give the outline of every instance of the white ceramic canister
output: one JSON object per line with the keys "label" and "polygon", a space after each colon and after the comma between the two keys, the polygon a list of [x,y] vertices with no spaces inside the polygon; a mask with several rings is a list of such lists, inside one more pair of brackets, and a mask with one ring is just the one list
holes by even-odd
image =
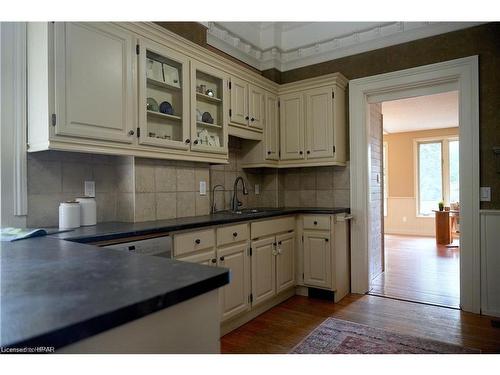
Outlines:
{"label": "white ceramic canister", "polygon": [[80,197],[75,200],[80,204],[80,210],[81,226],[87,226],[96,225],[96,202],[95,198],[91,197]]}
{"label": "white ceramic canister", "polygon": [[59,229],[71,229],[80,227],[80,204],[75,201],[69,201],[60,203],[59,208]]}

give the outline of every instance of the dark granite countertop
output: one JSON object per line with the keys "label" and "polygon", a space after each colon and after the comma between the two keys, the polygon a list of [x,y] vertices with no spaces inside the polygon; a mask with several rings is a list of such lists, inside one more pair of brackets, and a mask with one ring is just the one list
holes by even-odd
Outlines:
{"label": "dark granite countertop", "polygon": [[88,337],[176,304],[229,283],[228,269],[204,266],[157,257],[140,255],[71,242],[48,237],[40,237],[21,241],[0,243],[1,291],[1,329],[0,346],[5,347],[45,346],[58,348]]}
{"label": "dark granite countertop", "polygon": [[262,208],[256,213],[248,213],[237,214],[226,211],[209,215],[154,221],[134,223],[118,222],[112,222],[100,223],[94,226],[87,227],[83,227],[67,232],[50,235],[53,237],[70,241],[85,243],[104,241],[157,233],[164,233],[187,229],[193,229],[201,227],[226,224],[295,214],[305,213],[318,214],[329,214],[350,213],[349,208]]}

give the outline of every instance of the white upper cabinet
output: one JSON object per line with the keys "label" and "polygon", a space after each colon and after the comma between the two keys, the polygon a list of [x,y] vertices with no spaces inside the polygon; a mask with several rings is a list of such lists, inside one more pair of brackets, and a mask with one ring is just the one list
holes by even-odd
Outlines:
{"label": "white upper cabinet", "polygon": [[136,57],[135,52],[135,38],[131,33],[107,23],[71,23],[55,23],[55,112],[52,116],[52,124],[55,124],[55,134],[59,135],[127,143],[133,142],[134,138],[136,100],[134,74]]}
{"label": "white upper cabinet", "polygon": [[139,143],[154,146],[178,149],[188,150],[190,141],[189,132],[189,103],[190,97],[189,92],[190,88],[189,81],[189,59],[182,55],[162,45],[146,39],[139,39],[139,129],[140,127]]}
{"label": "white upper cabinet", "polygon": [[264,90],[258,87],[253,85],[249,85],[249,120],[248,124],[251,128],[255,128],[261,130],[263,129],[265,116],[265,94]]}
{"label": "white upper cabinet", "polygon": [[270,93],[265,93],[265,109],[266,113],[265,120],[265,134],[264,141],[265,145],[264,152],[264,158],[268,160],[279,160],[279,110],[278,97]]}
{"label": "white upper cabinet", "polygon": [[230,89],[231,93],[230,108],[230,122],[235,124],[244,125],[248,125],[249,116],[248,115],[248,84],[246,81],[233,77],[231,77]]}
{"label": "white upper cabinet", "polygon": [[308,90],[305,93],[306,132],[306,159],[319,158],[324,158],[333,157],[334,153],[333,122],[333,89],[329,87],[324,87],[316,89]]}
{"label": "white upper cabinet", "polygon": [[303,94],[299,92],[283,95],[280,100],[281,101],[280,110],[280,133],[281,155],[281,160],[297,160],[304,159],[304,115]]}

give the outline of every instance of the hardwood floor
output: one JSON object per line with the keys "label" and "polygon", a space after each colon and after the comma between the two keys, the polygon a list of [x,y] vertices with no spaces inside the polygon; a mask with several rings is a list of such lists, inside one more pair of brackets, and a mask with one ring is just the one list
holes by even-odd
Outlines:
{"label": "hardwood floor", "polygon": [[425,237],[390,235],[385,234],[385,271],[372,281],[370,294],[380,295],[402,299],[458,308],[460,300],[459,283],[459,248],[453,248],[442,245],[436,245],[435,237]]}
{"label": "hardwood floor", "polygon": [[500,353],[500,328],[491,327],[491,318],[447,308],[389,299],[375,296],[350,294],[338,303],[299,296],[295,296],[275,307],[221,338],[221,353],[287,353],[302,340],[316,327],[329,316],[392,331],[479,349],[487,353]]}

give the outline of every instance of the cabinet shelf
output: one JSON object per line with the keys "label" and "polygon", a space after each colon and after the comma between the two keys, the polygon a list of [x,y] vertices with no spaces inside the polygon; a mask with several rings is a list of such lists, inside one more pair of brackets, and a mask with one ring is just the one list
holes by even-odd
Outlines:
{"label": "cabinet shelf", "polygon": [[147,78],[147,84],[161,88],[170,90],[175,91],[181,91],[181,87],[174,86],[161,81],[156,80],[151,78]]}
{"label": "cabinet shelf", "polygon": [[215,97],[209,96],[205,94],[197,92],[196,94],[197,98],[197,99],[202,100],[208,102],[217,103],[221,103],[222,101],[222,99]]}
{"label": "cabinet shelf", "polygon": [[208,122],[197,121],[196,124],[201,126],[208,127],[216,128],[221,129],[222,127],[222,125],[207,123]]}
{"label": "cabinet shelf", "polygon": [[181,121],[182,119],[181,117],[173,115],[170,115],[159,112],[148,110],[147,109],[147,114],[150,116],[160,118],[167,120]]}

